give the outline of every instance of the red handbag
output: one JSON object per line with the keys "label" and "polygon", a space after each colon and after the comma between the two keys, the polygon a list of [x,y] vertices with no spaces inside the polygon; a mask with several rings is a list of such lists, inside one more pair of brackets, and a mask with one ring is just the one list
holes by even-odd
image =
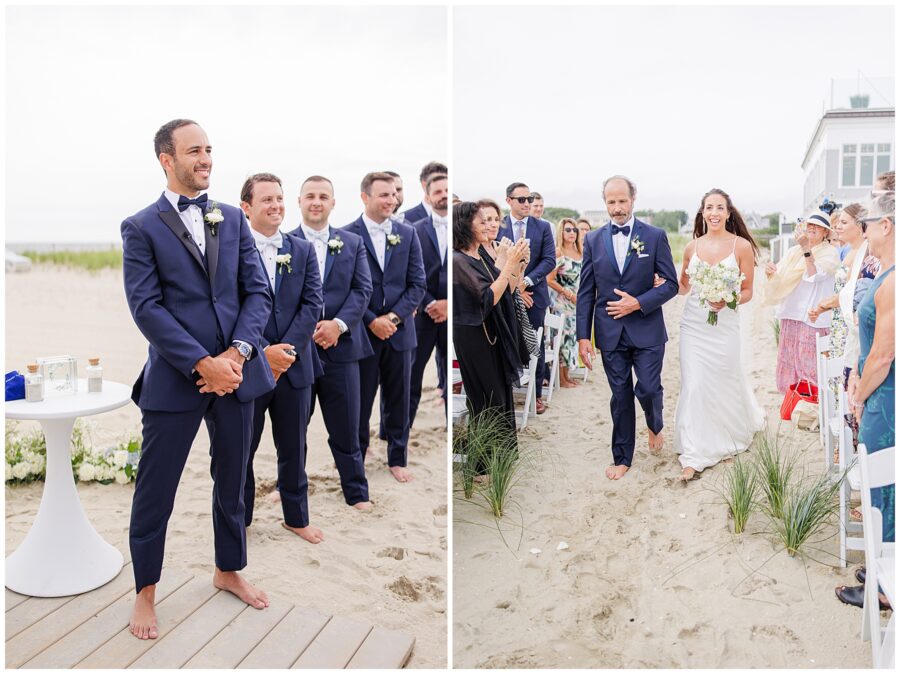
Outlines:
{"label": "red handbag", "polygon": [[798,403],[802,400],[814,404],[818,404],[818,387],[807,381],[802,381],[790,386],[784,397],[780,411],[780,415],[782,420],[790,421],[792,413]]}

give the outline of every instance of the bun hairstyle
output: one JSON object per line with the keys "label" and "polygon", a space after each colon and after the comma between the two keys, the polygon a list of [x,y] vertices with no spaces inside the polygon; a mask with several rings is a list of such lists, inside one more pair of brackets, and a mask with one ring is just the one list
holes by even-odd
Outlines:
{"label": "bun hairstyle", "polygon": [[703,217],[703,211],[706,199],[712,195],[722,196],[726,201],[728,216],[726,220],[726,230],[748,241],[753,249],[755,259],[759,259],[760,251],[758,245],[750,233],[740,213],[734,206],[729,195],[721,189],[713,188],[703,195],[694,222],[693,238],[697,238],[706,233],[706,226]]}

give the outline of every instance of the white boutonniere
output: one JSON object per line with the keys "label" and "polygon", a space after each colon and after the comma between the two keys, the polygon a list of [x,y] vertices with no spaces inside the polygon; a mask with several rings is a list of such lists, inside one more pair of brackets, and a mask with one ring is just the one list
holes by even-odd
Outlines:
{"label": "white boutonniere", "polygon": [[283,274],[285,267],[290,274],[292,271],[290,264],[291,260],[291,254],[287,253],[286,254],[276,255],[275,260],[277,266],[278,264],[278,273]]}
{"label": "white boutonniere", "polygon": [[637,237],[634,237],[631,242],[631,249],[639,255],[643,253],[645,245],[645,243]]}
{"label": "white boutonniere", "polygon": [[398,245],[401,241],[401,237],[399,234],[393,233],[387,235],[387,241],[388,245],[392,247]]}
{"label": "white boutonniere", "polygon": [[224,217],[218,205],[215,201],[211,201],[204,218],[210,229],[210,233],[214,238],[217,234],[217,230],[218,224],[224,220]]}
{"label": "white boutonniere", "polygon": [[327,247],[331,255],[339,254],[342,250],[344,244],[340,237],[334,237],[336,238],[329,239],[327,243]]}

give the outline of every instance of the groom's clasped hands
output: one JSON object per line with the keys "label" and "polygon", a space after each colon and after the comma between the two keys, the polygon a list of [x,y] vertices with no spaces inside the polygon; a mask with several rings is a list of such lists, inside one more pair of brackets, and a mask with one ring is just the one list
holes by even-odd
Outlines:
{"label": "groom's clasped hands", "polygon": [[233,392],[237,389],[243,380],[242,369],[244,359],[234,347],[230,347],[229,349],[215,357],[207,356],[199,361],[195,367],[200,376],[196,383],[200,388],[200,393],[215,393],[220,397]]}

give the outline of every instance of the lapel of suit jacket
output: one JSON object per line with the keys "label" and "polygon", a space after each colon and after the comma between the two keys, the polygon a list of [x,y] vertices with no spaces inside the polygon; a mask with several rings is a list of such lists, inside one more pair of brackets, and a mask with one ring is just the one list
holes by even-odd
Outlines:
{"label": "lapel of suit jacket", "polygon": [[219,235],[221,235],[221,227],[224,223],[224,221],[217,224],[217,236],[211,236],[211,228],[205,223],[205,216],[210,210],[209,206],[204,212],[203,225],[205,240],[206,260],[209,272],[210,282],[211,289],[215,287],[215,279],[216,275],[219,246]]}
{"label": "lapel of suit jacket", "polygon": [[[324,284],[327,280],[334,264],[336,255],[341,254],[342,251],[331,251],[326,243],[326,254],[323,278],[323,293],[324,291]],[[329,225],[328,229],[329,233],[329,240],[336,239],[340,240],[340,236],[336,234],[332,227]]]}
{"label": "lapel of suit jacket", "polygon": [[636,256],[637,253],[631,248],[632,241],[637,238],[641,230],[641,223],[635,218],[626,249],[626,256],[623,265],[622,276],[625,272],[627,270],[632,258]]}
{"label": "lapel of suit jacket", "polygon": [[[386,273],[392,256],[392,252],[395,247],[400,245],[399,241],[396,246],[390,244],[386,237],[385,247],[384,268],[384,272]],[[399,239],[399,233],[395,230],[397,230],[397,223],[391,220],[391,234],[397,234]]]}
{"label": "lapel of suit jacket", "polygon": [[601,240],[607,253],[608,258],[612,267],[617,274],[621,275],[617,262],[612,241],[612,226],[611,223],[601,229]]}
{"label": "lapel of suit jacket", "polygon": [[181,219],[177,211],[174,210],[164,194],[157,203],[160,218],[166,225],[176,236],[179,241],[187,250],[200,266],[204,274],[208,274],[199,248],[188,231]]}
{"label": "lapel of suit jacket", "polygon": [[[368,232],[364,221],[360,218],[358,221],[359,225],[359,233],[363,240],[365,245],[375,261],[375,267],[379,267],[378,262],[378,257],[375,251],[374,245]],[[379,269],[383,275],[383,270]]]}
{"label": "lapel of suit jacket", "polygon": [[[280,265],[276,263],[275,282],[274,294],[276,298],[276,303],[279,295],[279,290],[282,283],[284,275],[291,273],[287,268],[287,266],[293,267],[297,262],[292,259],[290,265]],[[292,247],[287,234],[282,234],[283,238],[282,247],[277,251],[277,255],[280,255],[292,253]]]}
{"label": "lapel of suit jacket", "polygon": [[509,215],[503,217],[503,225],[498,229],[498,233],[496,239],[498,241],[502,240],[505,237],[514,243],[514,233],[512,230],[512,225],[511,220]]}

